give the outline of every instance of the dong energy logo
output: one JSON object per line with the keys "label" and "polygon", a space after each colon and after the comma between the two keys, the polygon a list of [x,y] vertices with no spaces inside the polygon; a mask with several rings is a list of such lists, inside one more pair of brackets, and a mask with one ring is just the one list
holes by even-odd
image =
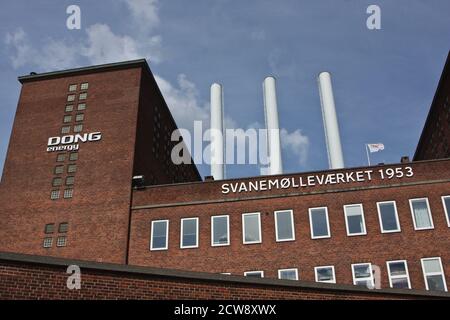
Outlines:
{"label": "dong energy logo", "polygon": [[94,133],[89,133],[72,135],[68,135],[60,137],[52,137],[48,139],[47,152],[64,151],[70,151],[79,150],[80,143],[93,142],[102,140],[102,136],[101,132],[92,132]]}

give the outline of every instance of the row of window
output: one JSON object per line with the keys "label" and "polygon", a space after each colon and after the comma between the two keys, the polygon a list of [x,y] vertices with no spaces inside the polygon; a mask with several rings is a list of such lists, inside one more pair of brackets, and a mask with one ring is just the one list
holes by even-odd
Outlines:
{"label": "row of window", "polygon": [[[381,233],[392,233],[401,231],[396,205],[395,201],[377,202],[377,204]],[[362,204],[344,205],[344,211],[347,235],[351,236],[366,235],[366,229]],[[409,199],[415,230],[422,230],[434,228],[432,216],[427,198]],[[331,238],[327,207],[309,208],[311,239]],[[292,210],[283,210],[274,212],[275,220],[276,242],[295,241],[294,219]],[[242,224],[243,244],[262,243],[260,212],[242,214]],[[217,246],[230,245],[229,215],[211,216],[211,246]],[[180,248],[198,248],[199,217],[181,219]],[[157,220],[151,222],[151,237],[150,250],[168,250],[168,240],[169,220]],[[448,224],[450,228],[450,196],[443,196],[442,200]]]}
{"label": "row of window", "polygon": [[[440,257],[433,257],[431,258],[425,258],[421,259],[421,263],[425,284],[427,290],[443,291],[447,291],[447,287],[442,262]],[[386,261],[389,284],[391,288],[408,289],[412,289],[406,260]],[[351,265],[352,276],[354,285],[371,288],[375,288],[380,280],[375,275],[375,267],[370,263],[358,263]],[[315,282],[332,283],[336,283],[335,269],[334,266],[319,266],[314,268],[315,278]],[[298,268],[291,268],[289,269],[282,269],[278,270],[278,278],[288,280],[299,280]],[[262,278],[264,277],[264,271],[246,271],[243,276]],[[231,273],[222,273],[226,275]]]}
{"label": "row of window", "polygon": [[[82,111],[86,110],[86,103],[79,103],[77,106],[77,111]],[[66,105],[65,108],[65,112],[68,113],[73,112],[74,110],[74,105],[72,104],[70,105]]]}
{"label": "row of window", "polygon": [[[69,226],[67,222],[64,222],[59,224],[57,232],[58,234],[56,240],[56,246],[59,247],[63,247],[67,246],[67,236],[68,228]],[[51,248],[53,245],[53,236],[51,236],[51,235],[56,233],[55,229],[55,225],[54,223],[50,223],[45,225],[44,231],[45,237],[43,241],[43,247],[46,248]]]}

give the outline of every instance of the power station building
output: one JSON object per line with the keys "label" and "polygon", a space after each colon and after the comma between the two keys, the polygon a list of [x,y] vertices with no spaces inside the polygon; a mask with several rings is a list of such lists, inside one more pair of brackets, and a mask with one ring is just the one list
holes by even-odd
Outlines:
{"label": "power station building", "polygon": [[[343,160],[338,154],[336,166],[330,165],[334,146],[329,144],[330,170],[292,174],[275,173],[267,176],[226,180],[202,179],[195,165],[174,165],[170,159],[173,143],[170,136],[177,127],[146,61],[141,60],[18,77],[22,87],[0,187],[0,253],[0,258],[16,254],[39,258],[76,260],[90,263],[217,274],[263,278],[295,280],[328,284],[386,288],[446,291],[450,278],[450,132],[449,125],[450,67],[448,58],[413,161],[404,156],[399,163],[356,168],[342,168]],[[265,114],[276,111],[276,103],[265,80]],[[321,100],[326,109],[326,90],[328,74],[321,74]],[[221,90],[213,86],[215,106],[220,113]],[[324,110],[324,122],[330,117],[329,110]],[[215,119],[215,126],[221,130],[221,120]],[[216,166],[214,170],[220,175],[222,168]]]}

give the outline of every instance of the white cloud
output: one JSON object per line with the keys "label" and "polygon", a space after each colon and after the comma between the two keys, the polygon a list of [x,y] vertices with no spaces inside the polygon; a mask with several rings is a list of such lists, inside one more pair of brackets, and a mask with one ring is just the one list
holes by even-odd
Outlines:
{"label": "white cloud", "polygon": [[141,32],[145,33],[151,31],[159,25],[160,21],[158,13],[158,0],[122,0],[126,3],[131,14],[132,15],[134,24],[139,28]]}
{"label": "white cloud", "polygon": [[281,129],[280,136],[282,147],[298,158],[298,162],[301,166],[305,164],[308,156],[309,144],[309,139],[307,136],[303,135],[300,129],[298,129],[290,133],[285,129]]}

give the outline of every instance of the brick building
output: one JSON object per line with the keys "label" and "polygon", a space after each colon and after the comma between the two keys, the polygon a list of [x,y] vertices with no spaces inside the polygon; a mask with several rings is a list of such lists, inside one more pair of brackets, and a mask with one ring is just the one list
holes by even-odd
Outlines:
{"label": "brick building", "polygon": [[[422,290],[447,291],[450,273],[450,159],[446,156],[417,157],[413,163],[404,158],[399,164],[217,181],[202,181],[194,165],[174,166],[170,160],[170,135],[176,126],[145,60],[19,77],[22,89],[0,188],[0,252],[24,254],[129,266],[242,276],[330,283]],[[448,61],[436,95],[449,98]],[[429,115],[424,131],[433,129],[433,119]],[[11,262],[2,262],[0,270],[11,270]]]}

